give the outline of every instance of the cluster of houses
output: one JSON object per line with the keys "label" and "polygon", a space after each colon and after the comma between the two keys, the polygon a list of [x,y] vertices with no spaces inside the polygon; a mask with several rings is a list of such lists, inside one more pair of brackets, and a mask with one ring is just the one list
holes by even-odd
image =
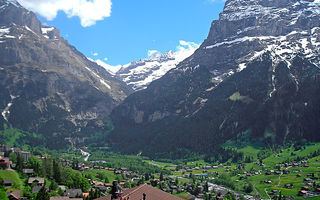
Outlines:
{"label": "cluster of houses", "polygon": [[8,156],[8,152],[11,152],[19,154],[24,160],[24,161],[28,161],[31,155],[30,152],[24,151],[23,152],[20,148],[16,148],[1,144],[0,145],[0,169],[5,170],[7,170],[15,167],[15,163],[14,163],[7,157],[5,156]]}

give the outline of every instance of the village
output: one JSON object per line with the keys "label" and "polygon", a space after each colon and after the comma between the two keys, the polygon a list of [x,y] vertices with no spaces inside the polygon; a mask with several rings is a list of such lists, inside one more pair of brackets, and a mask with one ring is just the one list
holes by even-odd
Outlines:
{"label": "village", "polygon": [[[36,159],[40,162],[45,163],[49,160],[48,156],[33,155],[29,152],[16,148],[4,145],[0,145],[0,184],[5,191],[7,198],[11,200],[26,199],[36,199],[43,190],[50,196],[50,200],[69,199],[107,199],[109,193],[113,186],[112,184],[115,179],[119,186],[123,188],[124,194],[132,188],[138,188],[137,191],[142,191],[143,188],[155,194],[160,192],[163,195],[171,195],[181,199],[290,199],[316,197],[320,195],[319,174],[319,170],[313,171],[315,164],[317,169],[319,168],[318,161],[318,157],[304,159],[299,161],[287,162],[277,164],[272,168],[261,162],[254,162],[249,164],[211,165],[201,162],[193,162],[177,165],[151,161],[146,161],[149,165],[163,171],[156,173],[140,173],[124,167],[116,168],[111,168],[106,161],[78,161],[61,158],[51,161],[50,171],[55,171],[55,166],[59,166],[60,171],[56,173],[75,173],[83,177],[72,181],[84,182],[80,184],[70,184],[70,178],[65,182],[68,184],[62,184],[64,174],[60,174],[60,179],[54,172],[50,175],[47,173],[41,177],[39,171],[44,170],[31,168]],[[6,174],[17,173],[20,180],[20,185],[18,179],[6,179]]]}

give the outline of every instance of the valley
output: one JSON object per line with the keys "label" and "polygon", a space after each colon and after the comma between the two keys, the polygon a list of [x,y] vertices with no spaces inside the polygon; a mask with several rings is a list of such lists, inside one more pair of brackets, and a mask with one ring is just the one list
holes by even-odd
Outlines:
{"label": "valley", "polygon": [[[83,54],[67,41],[67,35],[39,20],[39,16],[24,7],[17,0],[0,0],[0,200],[36,200],[107,200],[116,195],[122,200],[182,200],[263,200],[272,199],[285,200],[320,199],[320,82],[320,0],[225,0],[223,10],[211,24],[207,38],[200,44],[180,40],[176,51],[160,52],[156,50],[148,50],[148,58],[138,59],[125,65],[111,66],[98,59],[98,53],[91,52],[93,59]],[[81,38],[84,44],[86,38]]]}

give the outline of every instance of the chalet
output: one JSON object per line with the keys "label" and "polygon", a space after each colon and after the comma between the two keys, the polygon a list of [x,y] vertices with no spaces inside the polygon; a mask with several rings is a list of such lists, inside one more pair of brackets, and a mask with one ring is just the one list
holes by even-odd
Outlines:
{"label": "chalet", "polygon": [[45,182],[45,179],[43,178],[31,177],[33,178],[29,178],[28,181],[29,186],[30,185],[34,184],[40,186],[44,186]]}
{"label": "chalet", "polygon": [[[42,186],[35,186],[33,187],[32,188],[32,192],[33,194],[37,193],[41,190]],[[45,187],[48,192],[49,190],[49,188],[47,187]]]}
{"label": "chalet", "polygon": [[82,193],[82,197],[84,198],[88,198],[90,194],[88,193]]}
{"label": "chalet", "polygon": [[65,193],[65,196],[71,197],[69,198],[81,197],[82,194],[82,190],[80,189],[67,189]]}
{"label": "chalet", "polygon": [[[182,200],[181,198],[177,197],[158,189],[153,187],[146,184],[143,184],[143,185],[133,188],[126,190],[124,190],[121,198],[124,200],[130,199],[128,200],[140,200],[144,199],[151,200]],[[109,196],[99,198],[96,200],[109,200],[111,199],[111,195],[107,195]]]}
{"label": "chalet", "polygon": [[64,196],[64,197],[59,196],[57,197],[50,197],[50,200],[82,200],[82,198],[72,198],[72,199],[68,197]]}
{"label": "chalet", "polygon": [[23,169],[23,173],[29,176],[33,174],[34,172],[34,170],[32,169]]}
{"label": "chalet", "polygon": [[97,186],[103,186],[105,184],[102,182],[96,181],[92,181],[92,185]]}
{"label": "chalet", "polygon": [[66,186],[62,185],[57,186],[60,187],[58,188],[62,190],[60,191],[66,191]]}
{"label": "chalet", "polygon": [[0,151],[2,152],[6,152],[10,151],[11,147],[6,145],[0,144]]}
{"label": "chalet", "polygon": [[9,190],[11,191],[8,191],[6,192],[7,196],[9,199],[10,200],[20,200],[22,195],[22,191],[18,190],[14,191]]}
{"label": "chalet", "polygon": [[105,183],[104,186],[108,187],[112,187],[112,184],[110,183]]}
{"label": "chalet", "polygon": [[299,191],[299,195],[298,193],[299,196],[303,196],[307,194],[308,192],[304,190]]}
{"label": "chalet", "polygon": [[8,169],[11,163],[10,162],[9,158],[1,158],[0,161],[0,169],[4,170]]}
{"label": "chalet", "polygon": [[106,187],[102,185],[97,185],[99,186],[95,186],[95,188],[104,193],[107,191],[107,187]]}
{"label": "chalet", "polygon": [[292,189],[293,188],[293,184],[286,184],[284,187],[288,189]]}
{"label": "chalet", "polygon": [[309,189],[309,187],[308,186],[304,186],[303,188],[302,186],[302,190],[308,191]]}
{"label": "chalet", "polygon": [[20,151],[19,153],[23,158],[26,162],[27,161],[29,160],[31,154],[29,153],[31,152],[24,151]]}
{"label": "chalet", "polygon": [[3,183],[3,185],[7,187],[11,187],[12,186],[14,182],[11,180],[4,180]]}

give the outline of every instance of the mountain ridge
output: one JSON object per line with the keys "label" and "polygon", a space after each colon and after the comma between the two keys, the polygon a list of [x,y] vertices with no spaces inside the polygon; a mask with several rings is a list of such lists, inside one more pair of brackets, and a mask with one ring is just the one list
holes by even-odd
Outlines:
{"label": "mountain ridge", "polygon": [[[193,55],[183,61],[175,68],[171,70],[163,77],[151,83],[146,90],[139,91],[130,96],[121,104],[113,110],[112,117],[116,128],[110,141],[115,146],[128,146],[125,150],[120,151],[135,153],[140,151],[152,156],[158,153],[168,154],[182,150],[204,153],[214,153],[215,147],[230,139],[239,139],[243,135],[249,135],[244,138],[253,140],[283,143],[290,140],[306,138],[311,140],[320,138],[310,136],[316,129],[319,117],[316,113],[317,107],[316,99],[319,88],[318,78],[320,61],[319,54],[320,43],[319,14],[317,9],[320,5],[315,1],[284,0],[279,1],[228,0],[218,20],[213,21],[207,38]],[[315,120],[309,125],[309,129],[304,128],[308,122],[304,118],[314,114]],[[310,97],[309,102],[301,99],[300,94]],[[311,89],[307,90],[305,85],[310,78]],[[305,107],[308,112],[299,107],[306,104],[315,110]],[[284,96],[280,93],[287,93],[297,97],[297,100],[290,95]],[[126,137],[131,138],[126,141],[118,140]],[[134,140],[138,144],[130,144],[129,140]],[[288,102],[287,106],[281,102]],[[245,116],[252,113],[252,117]],[[266,117],[264,121],[261,116]],[[165,148],[159,146],[164,144]]]}

